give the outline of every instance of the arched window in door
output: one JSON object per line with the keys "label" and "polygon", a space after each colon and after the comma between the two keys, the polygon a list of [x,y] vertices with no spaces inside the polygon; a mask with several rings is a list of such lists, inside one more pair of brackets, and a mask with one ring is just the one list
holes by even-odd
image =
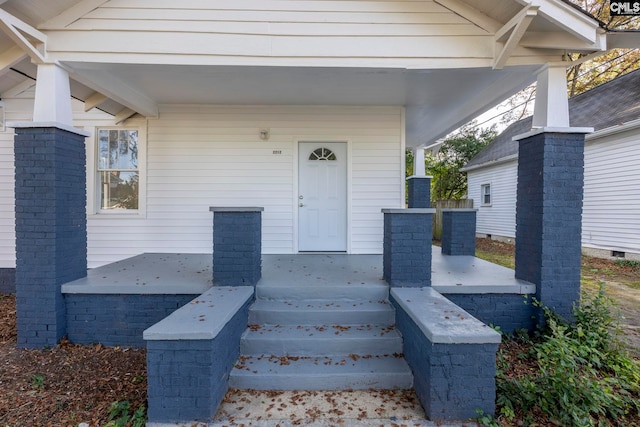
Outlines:
{"label": "arched window in door", "polygon": [[333,161],[337,160],[336,156],[332,150],[322,147],[318,148],[311,153],[309,157],[309,160],[326,160]]}

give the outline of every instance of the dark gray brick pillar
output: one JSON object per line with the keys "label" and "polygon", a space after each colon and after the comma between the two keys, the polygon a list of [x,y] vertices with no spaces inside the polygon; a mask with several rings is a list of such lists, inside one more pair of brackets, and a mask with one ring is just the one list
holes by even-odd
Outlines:
{"label": "dark gray brick pillar", "polygon": [[397,287],[420,287],[431,286],[432,230],[432,219],[436,209],[419,209],[382,209],[384,216],[383,261],[383,276],[390,286]]}
{"label": "dark gray brick pillar", "polygon": [[56,345],[66,332],[65,304],[61,290],[61,284],[86,276],[87,262],[85,136],[66,130],[52,127],[15,128],[15,211],[16,233],[16,271],[15,275],[16,291],[18,346],[25,348],[39,348]]}
{"label": "dark gray brick pillar", "polygon": [[442,209],[442,243],[441,250],[444,255],[475,255],[476,216],[477,209]]}
{"label": "dark gray brick pillar", "polygon": [[431,176],[412,176],[407,178],[408,186],[408,208],[431,208],[430,197]]}
{"label": "dark gray brick pillar", "polygon": [[0,268],[0,293],[11,294],[15,293],[15,268]]}
{"label": "dark gray brick pillar", "polygon": [[229,286],[254,285],[261,279],[261,214],[264,208],[260,207],[211,207],[210,210],[213,214],[213,284],[220,286]]}
{"label": "dark gray brick pillar", "polygon": [[516,228],[515,278],[536,284],[536,297],[545,305],[566,319],[572,319],[572,306],[579,301],[580,290],[581,242],[581,220],[584,174],[584,133],[540,133],[519,140]]}

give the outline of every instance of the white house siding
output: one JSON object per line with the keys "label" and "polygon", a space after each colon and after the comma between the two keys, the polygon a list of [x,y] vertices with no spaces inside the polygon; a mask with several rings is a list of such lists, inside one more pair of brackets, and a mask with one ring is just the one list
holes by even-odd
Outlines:
{"label": "white house siding", "polygon": [[[352,0],[348,1],[288,0],[183,0],[178,3],[168,0],[111,0],[95,8],[65,13],[40,26],[48,35],[47,49],[50,55],[72,61],[102,61],[115,55],[124,55],[133,63],[198,64],[249,65],[397,66],[447,68],[452,66],[473,67],[492,66],[495,42],[493,34],[433,1]],[[508,62],[516,64],[540,60],[540,52],[517,46]],[[499,26],[495,21],[484,26]]]}
{"label": "white house siding", "polygon": [[588,141],[585,150],[585,182],[582,229],[582,243],[584,247],[598,249],[613,250],[640,254],[640,129],[636,129]]}
{"label": "white house siding", "polygon": [[[477,233],[510,238],[515,237],[515,220],[517,180],[517,159],[493,167],[489,167],[468,172],[468,197],[474,200],[474,208],[478,209],[477,216]],[[482,206],[481,187],[485,184],[491,184],[491,206]]]}
{"label": "white house siding", "polygon": [[[601,255],[610,255],[612,250],[625,252],[631,254],[640,254],[640,161],[640,134],[637,128],[603,137],[587,137],[585,148],[585,178],[582,223],[582,247],[599,250],[591,253]],[[493,166],[468,171],[468,192],[478,210],[477,223],[477,233],[510,238],[515,238],[515,225],[517,174],[517,161],[513,160]],[[481,206],[480,187],[486,183],[491,183],[493,202],[491,207]]]}
{"label": "white house siding", "polygon": [[[0,268],[15,268],[15,220],[14,209],[15,205],[14,200],[14,164],[13,133],[10,128],[0,133]],[[12,110],[13,104],[7,100],[4,100],[4,104],[6,118],[16,117]]]}
{"label": "white house siding", "polygon": [[[212,249],[212,217],[209,206],[263,206],[263,253],[292,253],[296,251],[297,193],[297,141],[346,141],[350,147],[351,167],[350,171],[351,253],[382,253],[382,216],[380,209],[384,207],[401,207],[403,198],[403,110],[399,107],[315,107],[166,105],[161,107],[159,119],[147,121],[147,190],[146,215],[138,218],[113,215],[91,215],[89,221],[89,258],[91,267],[144,252],[209,253]],[[270,128],[269,141],[259,140],[260,128]]]}
{"label": "white house siding", "polygon": [[[0,268],[15,268],[15,219],[14,176],[15,172],[14,165],[14,129],[6,128],[0,134]],[[34,87],[20,91],[11,90],[2,94],[5,112],[5,122],[23,122],[32,120]],[[95,126],[108,125],[113,123],[113,117],[94,109],[89,112],[84,112],[84,104],[76,100],[72,100],[72,106],[74,114],[74,122],[76,126],[92,132]]]}

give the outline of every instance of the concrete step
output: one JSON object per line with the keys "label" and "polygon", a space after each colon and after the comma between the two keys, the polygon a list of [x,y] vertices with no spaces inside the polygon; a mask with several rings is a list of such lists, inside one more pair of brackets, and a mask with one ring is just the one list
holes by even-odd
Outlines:
{"label": "concrete step", "polygon": [[372,284],[351,284],[347,286],[341,285],[307,286],[292,286],[288,285],[276,286],[272,285],[266,286],[256,286],[256,298],[262,299],[283,300],[297,301],[298,300],[323,300],[342,301],[346,300],[365,301],[371,301],[388,300],[389,290],[388,285]]}
{"label": "concrete step", "polygon": [[385,389],[410,389],[413,385],[413,375],[401,354],[362,357],[354,355],[323,357],[263,356],[255,357],[241,356],[230,374],[229,387],[239,389],[268,390],[310,390]]}
{"label": "concrete step", "polygon": [[402,353],[402,338],[394,326],[380,325],[353,325],[349,326],[335,325],[308,326],[278,325],[253,325],[242,335],[240,349],[241,355],[256,356],[263,354],[302,356],[323,356],[353,354],[366,355]]}
{"label": "concrete step", "polygon": [[249,313],[249,325],[256,325],[378,325],[395,325],[395,311],[387,300],[361,302],[355,301],[310,300],[306,301],[277,301],[258,299],[251,307]]}

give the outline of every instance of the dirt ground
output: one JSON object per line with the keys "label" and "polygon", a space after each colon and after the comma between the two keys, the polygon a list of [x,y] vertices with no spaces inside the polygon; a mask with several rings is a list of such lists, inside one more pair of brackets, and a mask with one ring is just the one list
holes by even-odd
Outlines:
{"label": "dirt ground", "polygon": [[24,427],[29,426],[75,426],[83,422],[96,426],[103,426],[108,422],[109,408],[114,401],[128,400],[133,411],[146,402],[146,355],[143,349],[107,348],[100,345],[88,346],[75,345],[65,342],[53,348],[44,350],[17,350],[16,345],[16,320],[15,296],[0,293],[0,426]]}
{"label": "dirt ground", "polygon": [[[640,357],[640,265],[631,266],[618,263],[612,260],[583,256],[582,261],[581,276],[582,290],[588,293],[597,292],[601,283],[604,287],[605,293],[612,299],[616,308],[620,311],[621,318],[622,338],[630,347],[631,352]],[[513,244],[495,241],[490,239],[477,239],[475,248],[484,253],[491,254],[490,260],[509,266],[513,266],[513,258],[515,254],[515,248]]]}

